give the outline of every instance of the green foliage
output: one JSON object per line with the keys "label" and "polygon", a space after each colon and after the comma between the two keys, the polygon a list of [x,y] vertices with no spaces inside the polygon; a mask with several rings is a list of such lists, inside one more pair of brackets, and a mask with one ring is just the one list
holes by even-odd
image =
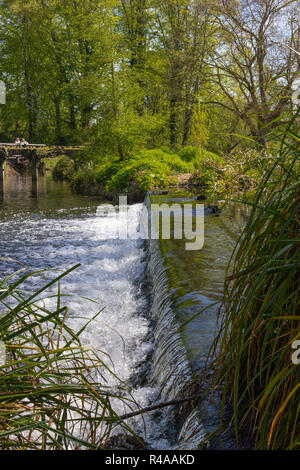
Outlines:
{"label": "green foliage", "polygon": [[102,192],[110,193],[110,194],[121,191],[129,193],[136,193],[138,199],[143,198],[147,191],[154,188],[162,188],[176,183],[175,175],[182,173],[190,173],[193,169],[193,165],[182,160],[180,156],[163,147],[162,149],[143,150],[130,158],[123,159],[119,157],[114,157],[107,159],[104,163],[99,163],[95,168],[82,166],[72,179],[72,186],[75,191],[84,193],[92,189],[102,188]]}
{"label": "green foliage", "polygon": [[186,147],[181,151],[186,159],[191,159],[195,170],[192,177],[194,183],[206,189],[206,195],[212,195],[216,193],[222,193],[225,188],[225,184],[223,180],[224,174],[222,170],[225,166],[225,160],[220,156],[201,148],[197,149],[194,147]]}
{"label": "green foliage", "polygon": [[191,146],[185,146],[180,150],[179,154],[183,161],[190,162],[196,159],[197,155],[197,150],[195,147]]}
{"label": "green foliage", "polygon": [[208,170],[200,171],[196,170],[193,175],[193,182],[202,187],[206,189],[206,194],[211,196],[222,193],[225,188],[225,183],[217,173],[213,170]]}
{"label": "green foliage", "polygon": [[199,149],[196,159],[193,162],[195,170],[193,177],[194,182],[207,188],[207,192],[211,193],[215,191],[219,193],[226,191],[232,193],[238,190],[250,190],[256,187],[264,176],[268,164],[265,158],[265,154],[263,151],[251,150],[240,152],[224,157],[218,155],[203,149]]}
{"label": "green foliage", "polygon": [[[169,145],[175,151],[190,143],[198,149],[204,146],[218,152],[230,152],[243,136],[252,135],[257,146],[268,139],[274,128],[274,118],[279,116],[291,95],[291,83],[281,79],[281,69],[285,68],[290,78],[297,67],[297,54],[294,50],[294,32],[290,28],[287,35],[290,39],[290,57],[277,49],[278,38],[271,41],[280,7],[272,17],[264,1],[258,8],[267,8],[265,13],[254,18],[255,30],[248,24],[248,15],[240,16],[240,9],[235,6],[223,6],[219,13],[230,18],[217,27],[212,27],[218,19],[213,5],[203,9],[192,0],[181,3],[176,0],[168,0],[164,2],[99,0],[90,2],[27,0],[0,1],[0,75],[7,87],[7,103],[0,107],[0,140],[9,141],[22,134],[31,142],[62,144],[88,143],[94,146],[97,154],[129,157],[144,147],[154,148]],[[290,16],[291,21],[286,21],[286,27],[292,28],[293,9],[284,8],[285,14]],[[221,40],[225,52],[224,61],[217,59]],[[279,55],[280,59],[270,67],[266,58]],[[263,46],[256,34],[258,30],[265,31]],[[262,80],[259,87],[253,82],[258,74]],[[258,54],[260,46],[271,53]],[[244,37],[244,31],[248,31],[251,39]]]}
{"label": "green foliage", "polygon": [[280,153],[261,162],[266,171],[257,191],[247,203],[252,209],[249,220],[232,256],[233,263],[229,266],[227,280],[225,285],[224,312],[220,331],[216,338],[213,350],[217,355],[216,362],[216,382],[224,384],[223,403],[230,401],[233,407],[233,421],[237,437],[241,423],[247,426],[255,441],[255,449],[299,449],[300,437],[299,404],[299,365],[294,365],[291,359],[293,341],[299,339],[300,315],[299,276],[300,272],[299,217],[299,189],[300,185],[299,148],[299,139],[296,116],[284,131],[280,145]]}
{"label": "green foliage", "polygon": [[211,170],[219,170],[225,167],[226,165],[224,158],[212,152],[210,152],[202,148],[200,148],[197,152],[197,156],[194,162],[194,166],[196,170],[210,169]]}
{"label": "green foliage", "polygon": [[201,104],[200,97],[198,97],[198,103],[197,107],[194,112],[192,123],[190,136],[190,140],[196,148],[200,149],[205,145],[207,145],[209,138],[209,127],[210,129],[209,117],[205,105]]}
{"label": "green foliage", "polygon": [[163,126],[163,122],[160,116],[151,116],[147,115],[139,116],[137,112],[128,110],[120,109],[118,115],[117,119],[100,122],[95,132],[92,143],[98,153],[102,155],[117,155],[124,159],[136,153],[142,148],[148,145],[153,145],[157,140]]}
{"label": "green foliage", "polygon": [[75,173],[71,181],[71,186],[74,191],[80,194],[83,194],[92,193],[94,188],[96,184],[96,180],[94,171],[90,168],[82,167]]}
{"label": "green foliage", "polygon": [[139,158],[143,158],[152,159],[155,161],[160,161],[167,164],[171,169],[173,173],[187,173],[193,170],[193,164],[190,164],[182,160],[181,156],[167,149],[163,149],[159,148],[161,149],[145,150],[141,151],[137,156]]}
{"label": "green foliage", "polygon": [[102,164],[101,164],[96,168],[95,175],[95,179],[98,184],[105,184],[112,179],[113,176],[118,172],[120,168],[121,162],[119,158],[114,159],[108,163]]}
{"label": "green foliage", "polygon": [[193,146],[187,146],[183,147],[179,153],[181,159],[187,162],[192,162],[194,168],[198,170],[206,169],[218,169],[224,167],[226,164],[224,158],[201,147],[197,148]]}
{"label": "green foliage", "polygon": [[[107,189],[111,190],[115,189],[129,191],[133,186],[140,193],[144,194],[149,190],[155,188],[163,188],[175,182],[174,176],[175,174],[188,172],[191,168],[186,162],[182,161],[178,155],[169,153],[160,149],[145,150],[136,155],[132,158],[125,161],[120,161],[118,170],[107,183]],[[114,162],[109,169],[114,172],[118,165]],[[106,166],[104,171],[108,172],[108,166]]]}
{"label": "green foliage", "polygon": [[254,149],[245,149],[245,150],[237,152],[232,155],[228,158],[228,164],[233,164],[237,170],[238,168],[242,174],[243,171],[246,175],[248,173],[257,174],[266,171],[267,168],[270,161],[267,157],[267,152],[262,149],[258,150]]}
{"label": "green foliage", "polygon": [[64,180],[71,180],[74,174],[75,170],[75,165],[74,160],[67,156],[63,156],[61,157],[60,157],[55,166],[53,170],[53,174],[54,178]]}

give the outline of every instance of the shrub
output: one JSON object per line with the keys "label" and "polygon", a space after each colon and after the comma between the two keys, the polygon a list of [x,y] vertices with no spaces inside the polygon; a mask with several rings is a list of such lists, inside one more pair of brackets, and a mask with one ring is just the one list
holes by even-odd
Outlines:
{"label": "shrub", "polygon": [[190,173],[194,168],[193,164],[183,161],[178,155],[174,154],[166,154],[163,158],[163,162],[167,164],[171,168],[173,172],[180,174],[181,173]]}
{"label": "shrub", "polygon": [[136,189],[142,193],[145,193],[149,190],[155,187],[163,187],[169,185],[172,181],[170,174],[172,171],[167,164],[154,159],[146,158],[136,158],[124,163],[120,165],[120,169],[108,182],[106,186],[108,191],[115,189],[127,191],[135,184]]}
{"label": "shrub", "polygon": [[166,148],[158,149],[145,150],[147,149],[141,151],[134,156],[133,159],[148,159],[148,160],[152,159],[155,161],[159,161],[166,164],[170,166],[171,170],[180,173],[184,172],[188,172],[193,166],[187,163],[181,159],[179,155],[171,151]]}
{"label": "shrub", "polygon": [[225,185],[223,180],[219,178],[219,177],[215,171],[211,170],[207,170],[200,172],[197,169],[193,175],[193,181],[198,185],[204,188],[205,188],[207,194],[221,193],[225,189]]}
{"label": "shrub", "polygon": [[181,159],[187,162],[190,162],[196,159],[197,155],[197,151],[195,147],[191,146],[185,146],[187,147],[183,147],[181,151],[179,153],[179,157],[180,155]]}
{"label": "shrub", "polygon": [[71,180],[73,175],[74,175],[75,169],[75,164],[73,160],[70,157],[66,156],[62,156],[58,161],[55,166],[53,170],[53,175],[56,179],[67,180]]}
{"label": "shrub", "polygon": [[119,171],[120,167],[120,163],[119,159],[116,159],[115,161],[107,163],[100,165],[96,168],[95,178],[97,183],[100,184],[106,184],[107,181],[111,180],[112,177]]}
{"label": "shrub", "polygon": [[155,149],[151,150],[143,150],[130,159],[119,161],[115,161],[107,164],[98,170],[97,177],[97,182],[102,182],[106,181],[106,187],[108,191],[117,189],[127,191],[134,187],[140,194],[144,194],[149,190],[155,188],[161,188],[176,182],[175,181],[174,175],[180,173],[187,173],[191,171],[193,166],[181,160],[179,156],[167,150],[161,149]]}
{"label": "shrub", "polygon": [[74,191],[78,193],[83,194],[89,193],[91,188],[96,184],[96,180],[95,175],[93,170],[89,168],[82,168],[76,172],[71,181],[71,186]]}
{"label": "shrub", "polygon": [[208,169],[219,170],[225,167],[226,165],[224,158],[214,153],[207,151],[204,149],[200,149],[198,152],[196,160],[194,162],[194,166],[196,170]]}

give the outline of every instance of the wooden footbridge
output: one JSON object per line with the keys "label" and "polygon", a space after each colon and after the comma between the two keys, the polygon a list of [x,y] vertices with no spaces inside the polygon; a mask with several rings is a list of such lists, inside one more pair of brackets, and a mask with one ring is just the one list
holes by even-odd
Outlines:
{"label": "wooden footbridge", "polygon": [[33,179],[36,179],[36,172],[38,163],[44,158],[53,158],[62,155],[70,155],[82,151],[84,147],[82,146],[48,146],[44,144],[27,144],[5,143],[0,143],[0,181],[3,181],[4,165],[5,161],[12,164],[17,171],[22,169],[27,162],[32,172]]}

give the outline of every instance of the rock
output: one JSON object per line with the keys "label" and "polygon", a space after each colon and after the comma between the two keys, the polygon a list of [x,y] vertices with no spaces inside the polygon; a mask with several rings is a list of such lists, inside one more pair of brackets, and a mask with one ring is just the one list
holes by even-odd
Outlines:
{"label": "rock", "polygon": [[138,440],[133,436],[131,435],[123,434],[119,434],[115,436],[111,436],[105,443],[103,447],[104,449],[111,450],[147,450],[146,444],[144,443],[142,439]]}
{"label": "rock", "polygon": [[216,205],[209,205],[211,204],[207,205],[207,208],[210,214],[217,214],[221,212],[221,209]]}

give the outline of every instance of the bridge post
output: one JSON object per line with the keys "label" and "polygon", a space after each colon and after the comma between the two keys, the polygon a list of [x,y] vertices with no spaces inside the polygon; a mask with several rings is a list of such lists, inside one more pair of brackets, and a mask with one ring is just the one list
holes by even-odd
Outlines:
{"label": "bridge post", "polygon": [[3,197],[4,191],[4,168],[5,156],[4,156],[1,151],[0,156],[0,197]]}

